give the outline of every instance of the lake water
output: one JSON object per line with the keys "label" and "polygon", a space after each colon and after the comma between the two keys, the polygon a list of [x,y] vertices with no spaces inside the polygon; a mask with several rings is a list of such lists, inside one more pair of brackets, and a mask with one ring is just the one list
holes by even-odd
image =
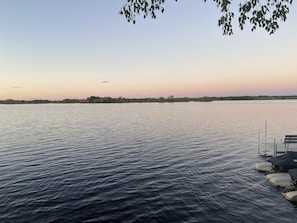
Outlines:
{"label": "lake water", "polygon": [[297,219],[297,209],[295,205],[285,200],[281,194],[284,190],[270,185],[264,178],[264,174],[254,171],[254,164],[262,161],[257,154],[258,128],[263,132],[265,120],[268,120],[268,141],[283,138],[285,134],[297,133],[297,101],[242,101],[216,102],[113,104],[54,104],[32,105],[0,105],[0,222],[115,222],[277,222],[290,222]]}

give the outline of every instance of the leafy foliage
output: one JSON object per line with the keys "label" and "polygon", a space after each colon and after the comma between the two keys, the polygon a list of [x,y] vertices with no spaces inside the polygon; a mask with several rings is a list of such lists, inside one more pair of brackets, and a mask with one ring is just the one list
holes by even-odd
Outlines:
{"label": "leafy foliage", "polygon": [[[238,21],[241,31],[247,23],[251,23],[251,30],[254,31],[257,27],[265,29],[269,34],[273,34],[279,27],[279,21],[285,21],[289,12],[289,6],[292,4],[293,0],[246,0],[242,3],[239,3],[238,8],[239,8],[238,15]],[[129,22],[136,23],[136,16],[141,15],[145,18],[150,17],[154,19],[156,18],[158,12],[163,13],[165,9],[163,6],[166,0],[128,0],[125,4],[120,10],[120,14],[125,16],[126,20]],[[232,11],[230,9],[231,4],[233,3],[232,0],[213,0],[214,2],[220,10],[222,14],[218,20],[218,24],[222,29],[224,35],[229,35],[233,34],[233,28],[232,23],[236,14]]]}
{"label": "leafy foliage", "polygon": [[155,19],[156,17],[156,12],[161,11],[163,14],[164,10],[165,9],[161,6],[164,4],[165,0],[127,0],[126,4],[124,5],[120,11],[120,14],[124,15],[129,23],[130,22],[131,22],[135,24],[136,20],[135,19],[136,15],[138,15],[142,14],[145,19],[147,16],[151,16],[151,18]]}

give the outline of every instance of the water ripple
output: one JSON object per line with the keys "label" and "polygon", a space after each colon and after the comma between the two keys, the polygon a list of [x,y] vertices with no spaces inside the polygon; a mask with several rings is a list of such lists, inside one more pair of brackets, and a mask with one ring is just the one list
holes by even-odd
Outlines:
{"label": "water ripple", "polygon": [[[190,103],[186,104],[135,104],[89,105],[1,106],[1,119],[0,164],[0,222],[155,222],[263,222],[274,221],[288,222],[297,217],[296,207],[282,198],[280,189],[272,187],[263,179],[263,175],[253,169],[254,163],[259,161],[257,156],[256,141],[250,137],[257,134],[256,117],[260,117],[260,111],[266,111],[267,105],[257,105],[258,110],[250,109],[248,115],[245,110],[249,108],[246,104],[229,105],[222,103]],[[275,126],[286,121],[275,112]],[[286,112],[297,112],[297,107],[290,106]]]}

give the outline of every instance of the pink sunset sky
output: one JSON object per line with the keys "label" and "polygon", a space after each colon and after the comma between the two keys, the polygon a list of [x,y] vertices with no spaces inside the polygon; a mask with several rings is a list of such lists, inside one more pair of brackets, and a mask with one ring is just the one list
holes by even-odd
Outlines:
{"label": "pink sunset sky", "polygon": [[127,23],[118,12],[124,1],[103,0],[99,1],[60,1],[56,0],[46,1],[17,1],[5,0],[1,2],[0,15],[0,100],[11,99],[48,99],[85,98],[90,96],[133,97],[166,97],[170,95],[182,97],[250,95],[297,95],[297,46],[296,42],[297,36],[296,22],[297,18],[297,7],[293,2],[287,22],[280,24],[280,29],[272,36],[262,30],[250,31],[250,27],[246,26],[244,31],[239,31],[237,21],[234,22],[234,35],[223,37],[221,28],[216,25],[220,14],[213,2],[204,3],[196,0],[182,1],[168,1],[165,7],[165,13],[158,16],[156,20],[138,18],[135,25]]}

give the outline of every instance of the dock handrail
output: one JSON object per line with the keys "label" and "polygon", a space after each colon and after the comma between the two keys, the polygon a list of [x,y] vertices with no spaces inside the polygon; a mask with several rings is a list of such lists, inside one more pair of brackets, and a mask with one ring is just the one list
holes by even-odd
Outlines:
{"label": "dock handrail", "polygon": [[285,135],[284,141],[283,142],[285,145],[285,149],[288,150],[289,148],[289,144],[297,143],[297,135]]}
{"label": "dock handrail", "polygon": [[258,137],[258,154],[264,157],[272,156],[276,156],[284,154],[288,152],[289,151],[297,151],[297,135],[284,135],[286,136],[282,139],[278,140],[274,139],[273,143],[261,142],[259,141],[260,137]]}
{"label": "dock handrail", "polygon": [[287,144],[292,143],[297,143],[297,135],[285,135],[285,137],[283,143]]}
{"label": "dock handrail", "polygon": [[[281,142],[277,144],[275,138],[274,141],[271,145],[271,143],[267,143],[267,120],[265,120],[265,126],[264,139],[264,143],[261,143],[260,140],[261,139],[260,134],[260,129],[258,129],[258,155],[260,155],[264,157],[272,156],[276,156],[287,153],[289,150],[293,150],[296,151],[297,149],[297,145],[296,147],[297,141],[297,133],[296,135],[292,134],[289,134],[285,135],[284,139],[279,141]],[[294,144],[296,145],[292,145],[290,149],[289,146],[290,144]]]}

